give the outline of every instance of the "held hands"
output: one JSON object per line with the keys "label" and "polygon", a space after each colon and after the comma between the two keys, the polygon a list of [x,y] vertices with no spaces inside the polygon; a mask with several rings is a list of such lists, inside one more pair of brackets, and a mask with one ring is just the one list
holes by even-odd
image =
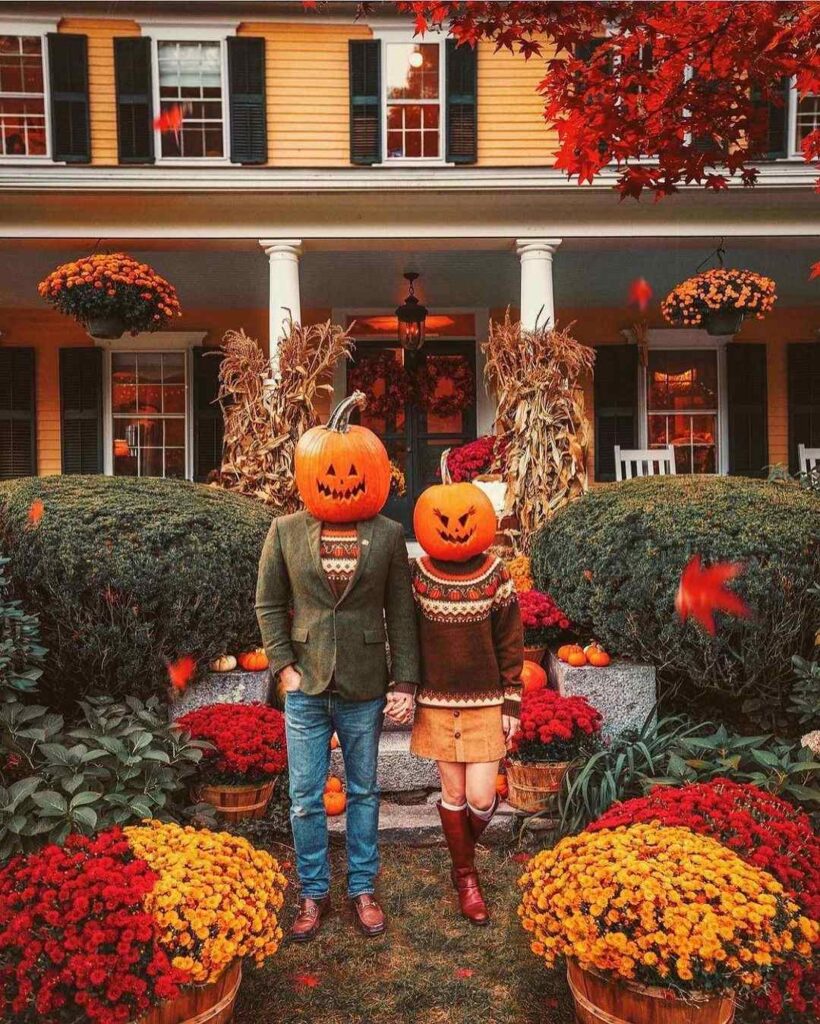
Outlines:
{"label": "held hands", "polygon": [[280,695],[298,690],[301,683],[301,675],[293,665],[288,665],[279,672],[277,683],[277,690]]}
{"label": "held hands", "polygon": [[396,724],[408,724],[412,716],[414,699],[412,694],[401,692],[391,691],[387,693],[385,713],[386,717]]}
{"label": "held hands", "polygon": [[519,719],[506,715],[502,715],[502,728],[505,740],[507,750],[510,750],[512,740],[520,728],[520,723]]}

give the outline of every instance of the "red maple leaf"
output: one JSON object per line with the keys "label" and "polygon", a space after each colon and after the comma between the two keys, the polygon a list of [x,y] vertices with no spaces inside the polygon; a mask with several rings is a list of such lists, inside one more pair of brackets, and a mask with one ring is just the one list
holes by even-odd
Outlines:
{"label": "red maple leaf", "polygon": [[456,978],[462,979],[466,979],[471,978],[474,974],[474,969],[460,967],[455,969],[454,974]]}
{"label": "red maple leaf", "polygon": [[318,986],[320,981],[317,975],[309,973],[298,973],[293,976],[294,985],[306,988],[314,988]]}
{"label": "red maple leaf", "polygon": [[751,611],[742,598],[728,589],[725,584],[743,571],[743,563],[719,562],[704,569],[699,555],[693,555],[683,570],[675,600],[675,607],[683,623],[690,615],[712,636],[716,631],[714,613],[719,611],[739,617],[750,617]]}
{"label": "red maple leaf", "polygon": [[811,267],[810,274],[810,280],[820,277],[820,261],[814,263]]}
{"label": "red maple leaf", "polygon": [[153,124],[154,129],[158,130],[162,133],[171,132],[179,132],[182,126],[183,120],[183,109],[181,105],[176,104],[163,111],[154,119]]}
{"label": "red maple leaf", "polygon": [[44,504],[41,498],[35,498],[30,504],[27,515],[27,524],[32,527],[37,527],[42,519],[44,512]]}
{"label": "red maple leaf", "polygon": [[196,659],[189,655],[184,655],[168,664],[168,675],[171,686],[178,691],[183,691],[191,681],[196,671]]}
{"label": "red maple leaf", "polygon": [[628,294],[628,303],[637,305],[640,311],[643,312],[647,309],[653,296],[653,290],[647,279],[640,277],[632,281],[629,287]]}
{"label": "red maple leaf", "polygon": [[513,854],[511,859],[517,863],[524,863],[528,862],[531,858],[531,854],[524,852],[519,852],[514,854]]}

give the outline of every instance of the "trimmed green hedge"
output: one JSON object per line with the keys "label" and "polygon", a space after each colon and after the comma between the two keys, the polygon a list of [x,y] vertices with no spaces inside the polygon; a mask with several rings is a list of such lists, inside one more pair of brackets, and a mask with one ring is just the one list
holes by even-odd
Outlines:
{"label": "trimmed green hedge", "polygon": [[[820,595],[810,587],[820,576],[820,504],[817,497],[796,487],[737,478],[677,476],[638,479],[598,488],[559,512],[534,540],[532,552],[535,585],[550,592],[583,635],[592,635],[613,652],[655,664],[662,693],[677,695],[679,705],[699,708],[710,701],[728,715],[741,711],[767,727],[786,725],[784,711],[793,681],[792,654],[810,652],[820,617]],[[697,552],[707,565],[719,560],[741,560],[747,569],[732,585],[755,611],[748,621],[719,615],[717,636],[712,639],[690,619],[684,626],[674,611],[674,599],[683,566]]]}
{"label": "trimmed green hedge", "polygon": [[[10,560],[6,571],[25,607],[39,614],[44,644],[50,649],[41,688],[49,703],[65,707],[88,693],[147,696],[166,689],[168,662],[188,653],[204,661],[226,650],[249,649],[260,642],[254,608],[258,559],[274,513],[261,503],[209,487],[162,479],[123,479],[97,475],[15,479],[0,485],[0,544]],[[37,525],[29,522],[29,510],[38,498],[42,502],[43,514]]]}

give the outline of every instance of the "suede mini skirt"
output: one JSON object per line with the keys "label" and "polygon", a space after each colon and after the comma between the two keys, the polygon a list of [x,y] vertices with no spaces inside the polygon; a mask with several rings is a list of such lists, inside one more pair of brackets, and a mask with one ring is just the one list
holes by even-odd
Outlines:
{"label": "suede mini skirt", "polygon": [[505,756],[506,748],[502,726],[502,709],[500,705],[488,707],[459,709],[434,707],[416,704],[410,749],[416,756],[448,762],[473,763],[485,763],[500,760]]}

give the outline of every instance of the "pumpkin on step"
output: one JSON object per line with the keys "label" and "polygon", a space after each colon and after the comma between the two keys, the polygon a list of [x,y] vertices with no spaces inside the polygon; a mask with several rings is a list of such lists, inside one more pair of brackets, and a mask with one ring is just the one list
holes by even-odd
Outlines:
{"label": "pumpkin on step", "polygon": [[547,674],[544,669],[533,661],[524,660],[521,675],[523,694],[546,687],[547,683]]}
{"label": "pumpkin on step", "polygon": [[344,792],[325,792],[323,796],[324,807],[328,816],[337,816],[343,813],[346,807],[346,796]]}
{"label": "pumpkin on step", "polygon": [[389,495],[391,479],[389,458],[383,444],[372,431],[359,425],[351,425],[348,421],[354,408],[365,408],[366,398],[363,392],[357,391],[341,402],[331,414],[326,424],[313,427],[304,433],[296,446],[294,458],[294,473],[299,494],[307,509],[317,520],[333,523],[355,522],[372,518],[380,512]]}
{"label": "pumpkin on step", "polygon": [[341,779],[339,777],[331,775],[327,779],[324,792],[327,793],[339,793],[343,792],[343,787]]}
{"label": "pumpkin on step", "polygon": [[260,647],[252,651],[240,654],[238,660],[239,665],[243,670],[251,672],[262,671],[269,667],[269,662],[264,649]]}
{"label": "pumpkin on step", "polygon": [[233,655],[223,654],[213,660],[209,664],[209,671],[217,673],[225,673],[234,670],[237,666],[237,660]]}
{"label": "pumpkin on step", "polygon": [[496,515],[490,500],[480,488],[469,482],[453,483],[447,467],[448,448],[443,454],[441,460],[442,483],[427,488],[417,500],[414,511],[413,522],[416,539],[429,556],[444,561],[464,562],[485,551],[494,541],[496,530]]}

